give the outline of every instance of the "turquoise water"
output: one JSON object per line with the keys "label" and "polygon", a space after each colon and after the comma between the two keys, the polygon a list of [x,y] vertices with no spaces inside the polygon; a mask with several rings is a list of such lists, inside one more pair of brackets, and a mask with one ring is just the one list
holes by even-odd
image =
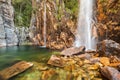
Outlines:
{"label": "turquoise water", "polygon": [[41,62],[46,63],[47,62],[49,58],[54,52],[48,49],[38,47],[34,46],[14,46],[10,47],[6,47],[0,48],[0,70],[1,70],[14,64],[19,61],[23,60],[25,61],[29,61],[32,62],[30,61]]}

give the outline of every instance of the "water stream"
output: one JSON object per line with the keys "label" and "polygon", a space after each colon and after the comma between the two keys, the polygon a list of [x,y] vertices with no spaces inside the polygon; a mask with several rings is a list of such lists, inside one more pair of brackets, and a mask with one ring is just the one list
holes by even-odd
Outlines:
{"label": "water stream", "polygon": [[93,10],[94,0],[80,0],[79,13],[78,24],[76,37],[75,42],[75,44],[74,44],[76,47],[85,46],[87,50],[90,49],[95,49],[95,43],[94,45],[95,41],[94,38],[92,36],[92,26],[91,26],[93,18]]}
{"label": "water stream", "polygon": [[44,46],[42,47],[46,47],[46,0],[44,2],[44,32],[43,30],[44,34],[43,32],[44,38]]}

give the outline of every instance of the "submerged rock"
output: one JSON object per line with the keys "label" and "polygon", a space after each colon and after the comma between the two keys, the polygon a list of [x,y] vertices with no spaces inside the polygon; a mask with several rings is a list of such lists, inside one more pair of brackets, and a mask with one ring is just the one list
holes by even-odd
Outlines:
{"label": "submerged rock", "polygon": [[33,66],[33,64],[29,62],[24,61],[20,61],[22,62],[19,62],[12,66],[5,69],[1,71],[0,72],[0,80],[7,80],[16,75],[21,73],[29,68]]}
{"label": "submerged rock", "polygon": [[68,48],[62,51],[61,54],[61,55],[68,56],[77,55],[81,53],[84,53],[85,49],[85,47],[83,46],[79,47],[78,49],[78,47],[74,47]]}
{"label": "submerged rock", "polygon": [[120,51],[120,44],[112,40],[104,40],[100,42],[97,44],[97,50],[99,53],[99,54],[103,56],[103,55],[107,56],[111,55],[115,55],[120,58],[120,53],[119,55]]}

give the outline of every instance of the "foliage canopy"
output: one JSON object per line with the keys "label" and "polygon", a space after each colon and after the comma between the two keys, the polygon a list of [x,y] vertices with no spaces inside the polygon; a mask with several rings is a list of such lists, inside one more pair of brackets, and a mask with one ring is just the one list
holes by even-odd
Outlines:
{"label": "foliage canopy", "polygon": [[21,27],[19,26],[29,27],[31,17],[32,9],[32,4],[31,0],[12,0],[12,3],[14,7],[15,11],[15,17],[14,22],[15,20],[15,25]]}

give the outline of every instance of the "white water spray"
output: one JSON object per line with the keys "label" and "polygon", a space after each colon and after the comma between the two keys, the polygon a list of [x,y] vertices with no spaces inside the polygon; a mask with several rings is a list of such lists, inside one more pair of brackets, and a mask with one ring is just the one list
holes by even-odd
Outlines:
{"label": "white water spray", "polygon": [[44,47],[46,47],[46,0],[44,2],[44,30],[43,28],[44,32],[43,30],[44,34],[43,32],[44,38]]}
{"label": "white water spray", "polygon": [[94,0],[80,0],[80,3],[79,10],[80,8],[79,13],[78,24],[76,37],[75,44],[74,44],[76,47],[85,46],[87,50],[90,49],[95,49],[95,41],[93,37],[92,36],[92,25],[91,25],[93,18],[93,8]]}

